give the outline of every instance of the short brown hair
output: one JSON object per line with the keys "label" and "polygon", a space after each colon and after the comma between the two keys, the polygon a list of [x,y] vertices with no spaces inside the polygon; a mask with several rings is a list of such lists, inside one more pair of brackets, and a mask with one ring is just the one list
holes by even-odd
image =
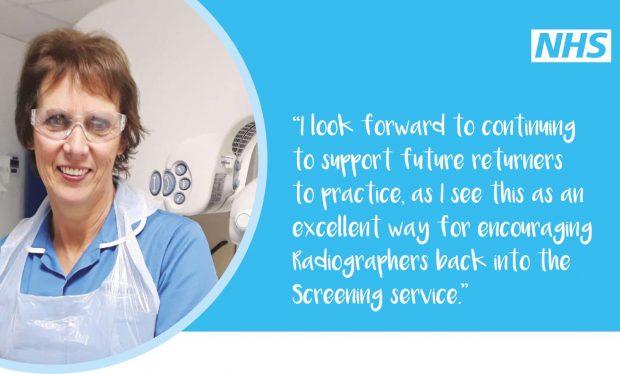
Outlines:
{"label": "short brown hair", "polygon": [[117,156],[114,166],[114,174],[128,174],[129,161],[146,132],[140,122],[138,111],[138,92],[137,87],[130,73],[128,59],[121,47],[109,37],[99,34],[87,34],[71,29],[57,29],[41,34],[31,41],[25,58],[17,91],[17,106],[15,112],[15,122],[18,139],[24,147],[29,148],[33,143],[33,128],[30,123],[30,114],[32,109],[36,108],[42,84],[45,80],[49,80],[51,89],[66,77],[80,81],[81,88],[92,94],[104,96],[118,104],[119,111],[127,116],[127,122],[120,141],[123,153]]}

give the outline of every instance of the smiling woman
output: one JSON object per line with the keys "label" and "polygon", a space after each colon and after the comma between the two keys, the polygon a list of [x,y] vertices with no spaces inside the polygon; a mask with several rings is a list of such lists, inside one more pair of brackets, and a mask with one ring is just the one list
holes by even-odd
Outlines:
{"label": "smiling woman", "polygon": [[158,335],[177,322],[199,303],[217,280],[207,241],[200,227],[189,219],[160,210],[160,203],[130,187],[122,177],[127,174],[129,160],[144,134],[137,109],[137,89],[129,70],[127,58],[119,46],[109,37],[62,29],[49,32],[33,39],[28,50],[19,83],[15,121],[19,140],[34,156],[36,169],[49,195],[32,218],[23,220],[0,244],[0,357],[23,362],[61,364],[94,360],[125,351]]}
{"label": "smiling woman", "polygon": [[[118,105],[105,97],[91,94],[85,91],[78,80],[65,77],[53,88],[47,78],[43,83],[37,109],[32,109],[31,122],[36,132],[31,144],[28,148],[34,151],[38,172],[49,193],[52,206],[58,203],[75,207],[79,210],[74,213],[64,212],[69,215],[82,216],[81,209],[110,201],[114,191],[113,185],[110,181],[116,158],[123,153],[119,138],[120,131],[125,115],[118,114]],[[98,118],[110,117],[108,128],[103,135],[97,136],[92,124],[93,120],[76,122],[74,112],[88,114],[80,116],[84,118],[97,113]]]}

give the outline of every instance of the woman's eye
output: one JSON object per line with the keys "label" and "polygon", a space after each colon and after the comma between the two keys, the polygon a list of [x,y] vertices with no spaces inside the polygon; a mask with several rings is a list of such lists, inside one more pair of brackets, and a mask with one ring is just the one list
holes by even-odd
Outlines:
{"label": "woman's eye", "polygon": [[110,130],[111,126],[111,122],[108,120],[104,118],[97,117],[93,117],[88,119],[87,124],[88,130],[97,133],[104,133]]}
{"label": "woman's eye", "polygon": [[45,125],[49,127],[56,128],[65,128],[69,126],[70,120],[63,114],[56,114],[49,116],[44,122]]}

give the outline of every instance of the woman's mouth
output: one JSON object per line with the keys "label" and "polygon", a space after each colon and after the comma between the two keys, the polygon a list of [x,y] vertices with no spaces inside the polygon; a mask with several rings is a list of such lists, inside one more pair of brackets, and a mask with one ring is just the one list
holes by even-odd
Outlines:
{"label": "woman's mouth", "polygon": [[58,169],[61,173],[64,178],[70,181],[77,181],[82,180],[85,176],[90,170],[91,169],[85,168],[78,168],[63,166],[58,167]]}

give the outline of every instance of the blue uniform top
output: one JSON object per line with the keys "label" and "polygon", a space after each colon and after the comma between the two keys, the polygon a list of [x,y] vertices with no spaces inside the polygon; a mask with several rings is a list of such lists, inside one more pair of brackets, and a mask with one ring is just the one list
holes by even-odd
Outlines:
{"label": "blue uniform top", "polygon": [[[137,239],[147,267],[152,277],[160,298],[160,305],[155,328],[155,336],[159,335],[182,318],[200,302],[217,281],[217,277],[207,241],[201,227],[195,222],[187,218],[159,210],[149,216],[142,232],[138,234]],[[21,284],[21,293],[43,296],[79,295],[91,292],[99,288],[114,266],[117,253],[117,246],[100,249],[99,244],[118,240],[115,210],[111,209],[101,230],[83,254],[69,274],[65,276],[54,249],[50,233],[51,214],[47,215],[31,247],[45,248],[45,253],[29,253],[25,264]],[[5,242],[6,238],[0,238],[0,246]]]}

